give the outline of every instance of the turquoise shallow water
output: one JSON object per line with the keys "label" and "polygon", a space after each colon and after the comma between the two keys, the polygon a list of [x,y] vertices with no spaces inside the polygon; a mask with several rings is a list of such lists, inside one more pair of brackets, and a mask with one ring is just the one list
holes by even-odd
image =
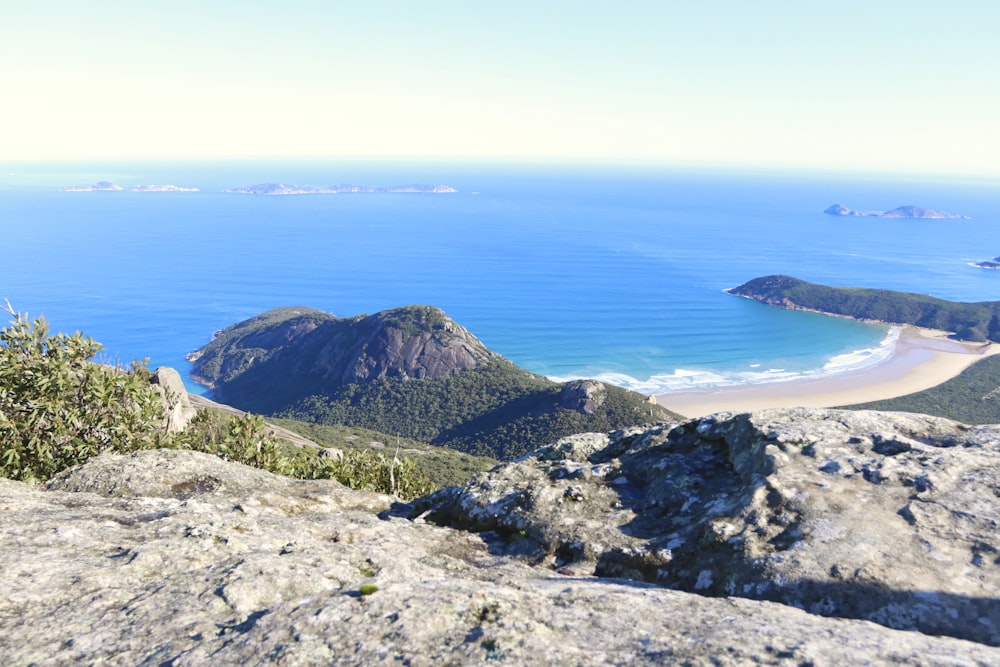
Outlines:
{"label": "turquoise shallow water", "polygon": [[[81,330],[104,343],[111,358],[149,357],[152,364],[189,369],[183,355],[208,341],[214,331],[269,308],[302,304],[346,316],[414,303],[438,305],[495,350],[531,370],[556,378],[596,376],[648,392],[724,383],[744,383],[834,372],[876,362],[892,349],[887,328],[808,313],[782,311],[725,294],[722,290],[763,274],[784,273],[817,282],[915,291],[958,300],[1000,299],[1000,272],[972,268],[968,263],[1000,255],[1000,207],[996,183],[950,179],[721,172],[575,166],[418,163],[220,162],[113,164],[0,164],[0,224],[3,230],[4,268],[0,293],[22,311],[45,314],[57,329]],[[225,194],[222,188],[277,181],[302,185],[444,183],[460,190],[450,195],[374,194],[265,197]],[[864,210],[885,210],[910,203],[973,216],[971,221],[837,218],[821,214],[833,202]],[[128,188],[149,182],[201,188],[198,193],[133,193]],[[121,192],[66,193],[61,187],[110,180],[127,188]]]}

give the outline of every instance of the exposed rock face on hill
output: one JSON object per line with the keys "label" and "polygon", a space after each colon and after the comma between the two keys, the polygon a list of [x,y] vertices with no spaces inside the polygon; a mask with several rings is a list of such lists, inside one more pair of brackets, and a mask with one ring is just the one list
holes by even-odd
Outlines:
{"label": "exposed rock face on hill", "polygon": [[521,368],[487,348],[475,336],[435,307],[411,306],[343,319],[309,308],[275,309],[221,330],[210,343],[188,357],[194,362],[193,375],[213,387],[213,397],[240,409],[305,421],[361,427],[494,458],[513,458],[568,434],[588,430],[607,430],[633,424],[651,424],[678,417],[639,394],[591,380],[559,384]]}
{"label": "exposed rock face on hill", "polygon": [[[0,603],[0,660],[1,664],[224,665],[404,664],[421,665],[497,662],[514,665],[660,664],[998,664],[1000,649],[959,639],[899,631],[863,621],[825,618],[781,604],[737,598],[715,598],[633,582],[559,573],[501,555],[508,546],[495,534],[481,535],[400,518],[389,497],[351,491],[332,481],[294,481],[197,453],[163,450],[101,456],[54,479],[46,489],[0,479],[0,561],[5,577]],[[777,429],[767,444],[734,457],[727,485],[736,497],[756,496],[755,479],[781,500],[758,503],[763,531],[794,501],[801,518],[791,524],[810,536],[804,559],[829,547],[831,560],[846,566],[849,558],[832,538],[839,524],[819,525],[808,508],[821,512],[831,491],[786,476],[792,470],[785,461],[809,455],[774,451],[807,434],[825,444],[816,448],[815,465],[841,461],[842,472],[821,475],[846,478],[853,445],[843,438],[860,426],[845,426],[836,415],[808,418],[735,418],[689,425],[711,451],[694,455],[690,476],[676,478],[678,493],[705,472],[704,464],[742,429]],[[952,475],[978,474],[983,483],[994,470],[981,447],[960,442],[927,458],[933,497],[946,504],[928,503],[928,512],[947,513],[956,499]],[[913,582],[935,581],[960,570],[960,561],[925,559],[923,543],[895,539],[889,531],[878,547],[888,561],[863,551],[854,561],[872,557],[872,576],[918,561],[929,567],[912,571]],[[924,534],[934,549],[953,539],[953,558],[979,533],[976,521],[987,521],[996,498],[989,492]],[[676,472],[680,456],[652,443],[659,435],[655,431],[612,437],[628,483],[604,476],[604,487],[635,489],[639,475],[624,462],[634,453],[660,451],[668,465],[647,470],[648,477]],[[972,574],[962,574],[951,589],[902,596],[891,610],[894,618],[959,601]],[[586,453],[598,454],[603,436],[587,436],[549,451],[548,462],[568,469]],[[992,596],[995,566],[983,546],[984,563],[966,562],[966,569],[982,577],[981,597]],[[949,438],[957,427],[927,422],[915,439]],[[704,564],[685,565],[720,575],[721,536]],[[855,480],[857,484],[927,495],[894,479],[886,482]],[[707,482],[690,502],[708,509],[718,484]],[[641,536],[656,526],[641,523],[607,531]],[[861,545],[870,537],[881,514],[859,524]],[[986,467],[950,466],[968,451]],[[887,452],[904,448],[901,432],[892,444],[873,444]],[[572,507],[590,499],[558,502],[568,523]],[[719,495],[709,513],[719,517],[722,504],[739,505]],[[879,586],[883,596],[902,584],[890,577]],[[830,586],[831,595],[852,585],[837,578]],[[969,623],[980,635],[995,618]],[[788,562],[800,557],[794,548],[777,552]],[[541,473],[541,489],[555,484],[548,474]],[[859,521],[865,507],[845,507]],[[889,427],[873,416],[871,426],[882,432]],[[605,505],[606,521],[613,522],[617,511]],[[577,481],[591,495],[595,482]],[[862,497],[841,496],[847,505]],[[557,449],[576,458],[556,458]]]}
{"label": "exposed rock face on hill", "polygon": [[782,602],[817,614],[864,619],[891,627],[1000,645],[1000,497],[1000,425],[970,427],[944,419],[911,414],[792,409],[738,415],[722,414],[682,424],[569,437],[522,460],[477,475],[464,487],[443,490],[417,503],[436,520],[507,536],[502,552],[520,555],[568,575],[620,577],[713,596],[736,596]]}
{"label": "exposed rock face on hill", "polygon": [[462,370],[468,370],[496,357],[478,339],[439,310],[428,306],[409,306],[356,317],[341,318],[310,308],[286,308],[273,310],[223,329],[211,342],[190,356],[194,364],[193,374],[216,388],[216,396],[226,400],[225,382],[236,380],[242,374],[262,367],[280,365],[282,373],[307,377],[314,383],[338,385],[369,382],[388,377],[433,379],[451,376]]}

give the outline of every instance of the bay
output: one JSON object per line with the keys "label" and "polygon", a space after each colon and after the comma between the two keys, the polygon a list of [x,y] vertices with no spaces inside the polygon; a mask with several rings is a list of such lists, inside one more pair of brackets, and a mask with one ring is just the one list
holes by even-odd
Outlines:
{"label": "bay", "polygon": [[[4,251],[0,295],[22,311],[46,315],[56,330],[81,330],[103,343],[110,359],[150,358],[151,366],[168,365],[189,371],[184,355],[208,341],[216,330],[269,308],[299,304],[346,316],[415,303],[439,306],[495,350],[528,369],[556,378],[598,377],[647,392],[713,384],[755,382],[834,372],[876,362],[892,350],[887,327],[766,307],[721,291],[763,274],[784,273],[814,282],[905,290],[965,301],[1000,299],[1000,272],[974,268],[969,263],[1000,255],[1000,208],[995,181],[949,177],[707,170],[613,165],[415,162],[221,161],[199,162],[0,164],[0,218]],[[320,185],[347,183],[387,186],[417,183],[448,184],[457,194],[352,194],[266,197],[222,193],[223,189],[263,182]],[[909,203],[971,216],[972,220],[920,220],[831,217],[821,212],[835,202],[860,210],[886,210]],[[130,187],[152,183],[201,188],[195,193],[135,193]],[[105,180],[120,184],[125,191],[70,193],[60,189]]]}

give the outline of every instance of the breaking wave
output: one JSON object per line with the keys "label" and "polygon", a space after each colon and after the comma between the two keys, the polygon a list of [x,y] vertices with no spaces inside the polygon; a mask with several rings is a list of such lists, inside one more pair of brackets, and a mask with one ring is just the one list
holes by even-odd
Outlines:
{"label": "breaking wave", "polygon": [[[821,378],[864,370],[880,365],[891,358],[894,353],[901,331],[900,327],[891,327],[878,346],[856,350],[830,357],[821,367],[799,371],[782,368],[769,368],[761,370],[760,364],[749,364],[746,370],[713,370],[678,368],[669,373],[655,374],[646,379],[641,379],[619,372],[598,373],[587,377],[646,394],[659,394],[675,392],[705,390],[723,387],[750,386],[759,384]],[[559,382],[583,378],[582,374],[549,378]]]}

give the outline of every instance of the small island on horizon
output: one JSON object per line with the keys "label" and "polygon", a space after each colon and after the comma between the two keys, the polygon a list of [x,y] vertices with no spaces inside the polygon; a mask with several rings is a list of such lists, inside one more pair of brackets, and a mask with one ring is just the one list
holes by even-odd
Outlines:
{"label": "small island on horizon", "polygon": [[851,209],[841,204],[833,204],[823,212],[829,215],[847,217],[905,218],[910,219],[970,219],[969,216],[948,213],[943,211],[908,205],[901,206],[885,212],[863,212]]}
{"label": "small island on horizon", "polygon": [[124,189],[120,186],[108,181],[101,181],[89,186],[71,186],[63,188],[63,192],[81,192],[104,191],[120,191]]}
{"label": "small island on horizon", "polygon": [[991,260],[986,260],[972,263],[971,265],[980,268],[998,270],[1000,270],[1000,256],[994,258]]}
{"label": "small island on horizon", "polygon": [[169,184],[163,185],[139,185],[132,188],[132,192],[198,192],[200,188],[187,188]]}
{"label": "small island on horizon", "polygon": [[275,196],[288,195],[337,194],[346,193],[454,193],[458,190],[446,185],[435,185],[419,184],[384,187],[376,187],[364,185],[334,185],[323,187],[289,185],[281,183],[264,183],[244,187],[230,188],[223,191],[227,193]]}
{"label": "small island on horizon", "polygon": [[[120,191],[124,191],[123,187],[108,181],[101,181],[89,186],[69,186],[62,189],[65,192],[92,192],[99,191],[103,192]],[[170,184],[163,184],[161,185],[138,185],[130,189],[133,192],[140,192],[144,193],[153,192],[199,192],[199,188],[188,188]]]}

